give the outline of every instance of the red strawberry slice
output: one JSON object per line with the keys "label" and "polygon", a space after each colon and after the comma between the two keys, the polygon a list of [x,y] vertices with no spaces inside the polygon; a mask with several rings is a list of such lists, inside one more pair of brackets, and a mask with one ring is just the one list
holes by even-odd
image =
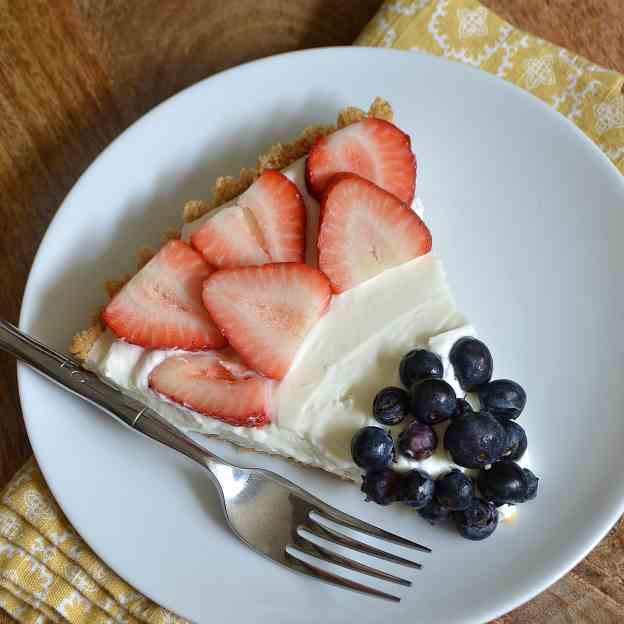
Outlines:
{"label": "red strawberry slice", "polygon": [[205,281],[202,300],[217,325],[248,366],[266,376],[281,380],[286,374],[296,352],[309,330],[325,311],[330,301],[331,291],[327,278],[320,272],[306,265],[298,263],[279,263],[260,266],[217,271]]}
{"label": "red strawberry slice", "polygon": [[306,162],[306,183],[310,194],[319,199],[334,174],[342,172],[349,172],[357,174],[375,183],[407,204],[411,204],[415,192],[416,170],[416,161],[411,149],[410,137],[392,124],[384,120],[369,118],[343,128],[318,140],[311,150]]}
{"label": "red strawberry slice", "polygon": [[234,204],[217,212],[206,221],[204,225],[191,236],[191,243],[204,257],[208,263],[218,268],[229,268],[258,265],[274,262],[303,262],[305,253],[306,212],[303,200],[295,184],[280,172],[270,170],[264,172],[237,200]]}
{"label": "red strawberry slice", "polygon": [[394,196],[367,180],[354,174],[338,174],[330,183],[321,201],[322,221],[318,239],[319,255],[319,267],[329,278],[334,292],[340,293],[390,268],[427,253],[431,250],[432,240],[428,228],[416,214]]}
{"label": "red strawberry slice", "polygon": [[103,322],[119,337],[133,344],[153,348],[178,348],[186,350],[199,350],[223,347],[227,343],[202,305],[201,294],[203,282],[213,271],[200,255],[188,245],[177,240],[167,243],[119,292],[106,307],[102,316]]}
{"label": "red strawberry slice", "polygon": [[234,426],[255,427],[261,426],[271,421],[268,409],[270,395],[274,382],[262,377],[251,371],[241,369],[240,364],[230,357],[229,349],[221,351],[211,351],[195,354],[187,354],[171,357],[165,360],[152,371],[149,378],[150,387],[155,391],[180,404],[202,414],[218,419]]}

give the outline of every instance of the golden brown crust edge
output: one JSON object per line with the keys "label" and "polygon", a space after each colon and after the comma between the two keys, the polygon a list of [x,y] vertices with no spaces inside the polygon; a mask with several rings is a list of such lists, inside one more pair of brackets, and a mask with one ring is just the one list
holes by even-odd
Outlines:
{"label": "golden brown crust edge", "polygon": [[[340,112],[335,125],[316,125],[307,127],[297,139],[290,143],[284,144],[278,143],[272,146],[268,152],[259,157],[255,167],[242,169],[238,177],[218,177],[213,188],[211,201],[191,200],[185,204],[182,215],[184,223],[193,221],[244,192],[262,172],[268,169],[283,169],[308,153],[313,144],[319,137],[330,134],[336,130],[369,117],[393,121],[394,114],[390,104],[377,96],[367,112],[355,107],[347,107]],[[98,311],[90,327],[74,335],[69,347],[69,352],[84,362],[96,341],[104,330]],[[108,280],[105,285],[110,300],[133,275],[127,274],[116,280]],[[138,270],[154,255],[155,250],[141,249],[138,255]],[[179,238],[179,231],[170,231],[165,234],[165,241],[174,238]]]}

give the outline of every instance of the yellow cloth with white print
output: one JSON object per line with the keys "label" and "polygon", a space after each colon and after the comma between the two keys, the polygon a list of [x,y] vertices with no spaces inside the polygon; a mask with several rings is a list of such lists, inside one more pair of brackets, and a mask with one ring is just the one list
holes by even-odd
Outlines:
{"label": "yellow cloth with white print", "polygon": [[598,145],[624,174],[624,76],[599,66],[578,55],[513,27],[475,0],[388,0],[357,39],[354,44],[412,50],[432,54],[478,67],[519,86],[543,100],[577,125]]}
{"label": "yellow cloth with white print", "polygon": [[[583,129],[624,173],[624,98],[621,93],[624,77],[596,65],[574,54],[513,28],[474,0],[391,0],[386,3],[356,41],[358,45],[380,46],[422,51],[473,65],[513,82],[544,100]],[[43,624],[49,623],[95,624],[110,622],[160,624],[186,621],[143,597],[100,561],[70,525],[50,493],[35,462],[31,459],[4,490],[0,504],[0,606],[19,622]]]}
{"label": "yellow cloth with white print", "polygon": [[13,478],[2,494],[0,505],[0,607],[20,622],[31,624],[63,623],[82,624],[110,624],[117,622],[128,624],[163,624],[186,623],[187,621],[158,606],[141,595],[101,562],[71,526],[52,496],[35,461],[31,459]]}

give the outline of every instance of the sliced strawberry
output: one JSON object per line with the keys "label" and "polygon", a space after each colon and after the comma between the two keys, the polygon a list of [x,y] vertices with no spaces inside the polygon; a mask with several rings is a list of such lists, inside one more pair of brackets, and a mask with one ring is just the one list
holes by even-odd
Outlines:
{"label": "sliced strawberry", "polygon": [[238,266],[251,266],[269,263],[271,259],[266,249],[262,247],[257,235],[259,231],[253,218],[249,218],[250,213],[237,204],[224,209],[208,219],[203,226],[192,235],[190,240],[194,248],[199,251],[210,264],[218,268],[232,268]]}
{"label": "sliced strawberry", "polygon": [[258,265],[274,262],[303,262],[305,254],[306,209],[301,196],[295,184],[280,172],[267,170],[238,199],[234,204],[217,212],[206,221],[204,225],[191,236],[191,243],[210,264],[218,268],[229,268]]}
{"label": "sliced strawberry", "polygon": [[428,228],[416,214],[394,196],[361,177],[353,174],[338,174],[329,184],[321,201],[322,221],[318,239],[319,255],[319,267],[329,278],[334,292],[340,293],[390,268],[427,253],[431,250],[432,239]]}
{"label": "sliced strawberry", "polygon": [[203,282],[213,271],[200,255],[188,245],[177,240],[167,243],[119,292],[106,307],[102,316],[103,322],[118,336],[131,343],[150,348],[178,348],[186,350],[199,350],[223,347],[227,343],[202,305],[201,294]]}
{"label": "sliced strawberry", "polygon": [[251,371],[241,371],[240,363],[230,360],[227,349],[223,351],[211,351],[195,354],[187,354],[171,357],[165,360],[152,371],[149,377],[149,385],[155,391],[178,403],[195,411],[228,423],[234,426],[257,427],[270,422],[270,416],[267,408],[270,394],[274,382],[262,377]]}
{"label": "sliced strawberry", "polygon": [[325,311],[329,303],[331,291],[327,278],[320,272],[306,265],[298,263],[283,263],[217,271],[205,281],[202,300],[217,325],[248,366],[262,374],[275,379],[282,379],[287,372],[297,349],[310,329]]}
{"label": "sliced strawberry", "polygon": [[319,199],[334,174],[342,172],[349,172],[357,174],[369,180],[394,195],[407,204],[411,204],[415,193],[416,171],[416,161],[411,149],[410,137],[389,122],[374,118],[370,118],[345,127],[329,135],[320,138],[312,148],[306,162],[306,183],[310,194]]}

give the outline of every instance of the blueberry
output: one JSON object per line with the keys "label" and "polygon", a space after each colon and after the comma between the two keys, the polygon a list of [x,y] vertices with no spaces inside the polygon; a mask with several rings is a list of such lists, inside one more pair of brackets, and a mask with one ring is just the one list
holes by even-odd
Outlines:
{"label": "blueberry", "polygon": [[505,429],[496,418],[487,412],[483,411],[461,416],[454,419],[446,430],[444,438],[444,446],[450,453],[454,462],[461,466],[469,468],[479,468],[493,463],[500,458],[505,449],[506,437]]}
{"label": "blueberry", "polygon": [[352,439],[351,446],[351,452],[353,460],[358,466],[366,470],[372,468],[382,467],[388,465],[393,458],[394,454],[394,444],[391,436],[384,430],[378,427],[372,426],[367,426],[357,431]]}
{"label": "blueberry", "polygon": [[526,479],[527,485],[527,490],[526,499],[527,501],[535,499],[537,495],[539,478],[530,470],[524,467],[523,471]]}
{"label": "blueberry", "polygon": [[438,441],[437,434],[430,426],[414,420],[406,429],[399,434],[398,441],[398,449],[400,454],[410,459],[419,460],[423,460],[431,456],[437,447]]}
{"label": "blueberry", "polygon": [[410,399],[408,393],[403,389],[396,387],[386,387],[377,394],[373,402],[373,415],[375,419],[383,425],[392,426],[400,423],[410,411]]}
{"label": "blueberry", "polygon": [[482,407],[492,413],[496,416],[511,419],[517,419],[525,407],[527,398],[526,393],[520,385],[513,381],[505,379],[501,379],[489,382],[478,389],[478,392]]}
{"label": "blueberry", "polygon": [[469,403],[464,399],[457,399],[457,404],[455,417],[460,416],[473,414],[474,411]]}
{"label": "blueberry", "polygon": [[526,451],[528,443],[526,434],[523,428],[517,423],[515,421],[504,418],[499,418],[499,421],[506,431],[506,436],[505,449],[503,455],[503,459],[517,460],[521,458]]}
{"label": "blueberry", "polygon": [[426,379],[413,385],[411,389],[412,411],[415,418],[424,424],[433,425],[453,417],[455,414],[457,404],[455,392],[451,386],[445,381],[438,379]]}
{"label": "blueberry", "polygon": [[451,515],[451,511],[439,503],[434,496],[430,503],[418,510],[418,513],[432,524],[436,524],[439,522],[444,521],[449,519]]}
{"label": "blueberry", "polygon": [[473,498],[472,502],[466,510],[454,512],[453,518],[460,534],[464,538],[476,541],[485,539],[491,535],[495,530],[498,524],[498,511],[493,503],[483,501],[477,498]]}
{"label": "blueberry", "polygon": [[481,471],[478,480],[479,489],[484,498],[491,501],[497,506],[505,504],[514,504],[523,503],[536,497],[538,480],[530,470],[524,469],[512,460],[503,460],[495,464],[488,470]]}
{"label": "blueberry", "polygon": [[402,496],[402,479],[400,475],[391,469],[386,467],[381,467],[368,470],[363,477],[361,489],[366,495],[366,501],[372,501],[380,505],[388,505],[399,500]]}
{"label": "blueberry", "polygon": [[401,381],[405,388],[410,388],[415,382],[420,381],[426,378],[443,378],[443,365],[440,357],[433,353],[422,349],[416,349],[407,353],[401,360],[399,371]]}
{"label": "blueberry", "polygon": [[403,475],[402,488],[402,494],[401,499],[407,505],[416,509],[419,509],[429,504],[433,498],[434,490],[434,483],[429,474],[422,470],[414,469]]}
{"label": "blueberry", "polygon": [[452,511],[460,511],[468,508],[474,496],[474,485],[471,479],[458,469],[453,469],[451,472],[436,480],[435,487],[435,496],[438,502],[443,506]]}
{"label": "blueberry", "polygon": [[490,351],[484,343],[472,337],[464,337],[455,342],[450,352],[449,357],[451,364],[453,365],[455,374],[463,390],[468,391],[476,389],[477,387],[490,381],[493,370],[493,361]]}

